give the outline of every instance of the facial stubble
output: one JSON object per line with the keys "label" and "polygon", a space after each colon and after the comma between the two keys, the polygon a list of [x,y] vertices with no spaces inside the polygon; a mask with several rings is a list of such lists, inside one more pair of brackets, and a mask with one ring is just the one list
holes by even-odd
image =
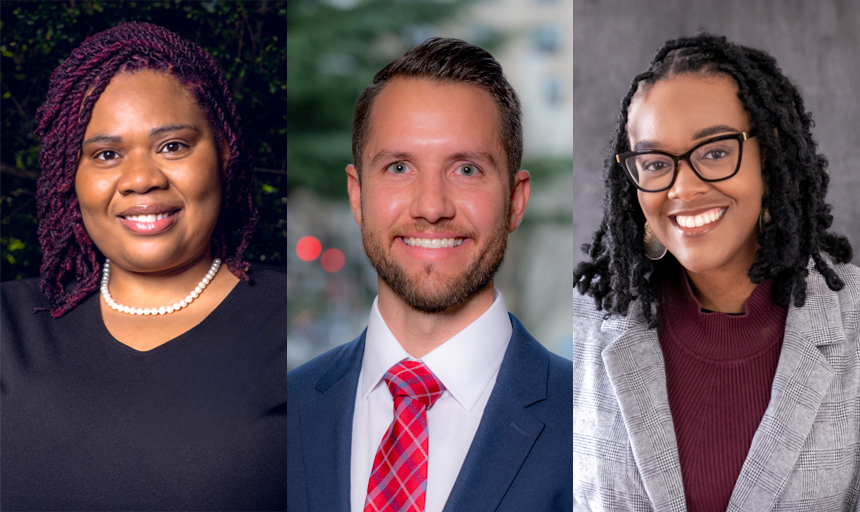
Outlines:
{"label": "facial stubble", "polygon": [[393,260],[380,241],[382,237],[387,244],[402,242],[388,240],[384,234],[373,233],[362,224],[361,229],[363,245],[368,258],[380,277],[392,290],[395,294],[409,306],[419,312],[431,314],[444,312],[460,306],[490,286],[496,273],[502,264],[506,250],[511,204],[508,200],[503,221],[489,234],[483,251],[478,252],[473,260],[460,275],[449,278],[440,291],[434,294],[426,284],[426,280],[433,279],[434,266],[431,262],[424,265],[422,275],[413,277],[408,275],[404,269]]}

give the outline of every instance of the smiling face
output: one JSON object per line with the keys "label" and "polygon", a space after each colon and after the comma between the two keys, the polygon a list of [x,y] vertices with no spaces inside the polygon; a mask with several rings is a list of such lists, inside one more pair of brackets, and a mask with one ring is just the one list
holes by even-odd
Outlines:
{"label": "smiling face", "polygon": [[172,75],[144,70],[133,73],[120,73],[114,77],[96,102],[84,138],[77,170],[75,185],[85,228],[101,252],[110,259],[113,267],[136,272],[169,272],[209,256],[211,238],[219,215],[221,200],[221,166],[226,164],[226,155],[219,160],[217,144],[207,118],[190,93]]}
{"label": "smiling face", "polygon": [[[677,179],[670,189],[660,192],[638,192],[639,204],[655,235],[691,274],[727,270],[746,273],[753,262],[757,248],[757,224],[765,188],[762,176],[760,149],[757,140],[753,138],[743,142],[741,166],[736,175],[726,180],[708,183],[698,178],[686,162],[679,163]],[[737,95],[737,86],[730,77],[720,74],[686,73],[665,78],[637,92],[629,108],[627,131],[632,151],[656,149],[679,155],[702,142],[721,135],[750,131],[750,119]]]}
{"label": "smiling face", "polygon": [[370,120],[370,134],[362,155],[360,181],[357,169],[348,166],[350,200],[355,219],[360,224],[365,249],[380,278],[380,295],[387,288],[412,308],[427,313],[436,313],[458,306],[489,286],[505,252],[507,234],[519,225],[529,194],[528,174],[521,170],[516,176],[514,190],[510,191],[507,157],[499,137],[497,108],[489,94],[475,86],[463,84],[442,84],[422,79],[393,79],[376,97]]}

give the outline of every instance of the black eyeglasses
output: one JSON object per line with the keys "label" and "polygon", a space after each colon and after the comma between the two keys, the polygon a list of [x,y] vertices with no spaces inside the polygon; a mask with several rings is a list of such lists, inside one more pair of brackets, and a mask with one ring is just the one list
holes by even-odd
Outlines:
{"label": "black eyeglasses", "polygon": [[634,152],[628,152],[616,155],[616,161],[623,166],[636,187],[645,192],[660,192],[672,187],[677,176],[679,163],[684,160],[703,182],[716,182],[731,178],[738,172],[742,159],[743,141],[756,136],[748,132],[718,136],[698,144],[682,155],[676,155],[660,150],[653,150]]}

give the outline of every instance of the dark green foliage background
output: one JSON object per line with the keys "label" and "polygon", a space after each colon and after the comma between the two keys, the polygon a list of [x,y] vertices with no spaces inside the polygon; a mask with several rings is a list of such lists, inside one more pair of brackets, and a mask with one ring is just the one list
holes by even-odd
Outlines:
{"label": "dark green foliage background", "polygon": [[42,254],[36,236],[35,181],[39,174],[38,158],[39,140],[32,134],[36,110],[45,100],[50,74],[86,37],[125,21],[146,21],[161,25],[200,45],[213,55],[228,79],[243,122],[244,137],[255,158],[258,206],[262,215],[258,231],[247,254],[250,261],[263,261],[267,264],[286,265],[287,127],[287,1],[232,2],[129,1],[124,2],[88,1],[41,2],[3,0],[0,4],[0,66],[2,129],[0,156],[2,229],[0,239],[3,280],[37,276]]}
{"label": "dark green foliage background", "polygon": [[[311,189],[321,196],[346,200],[346,179],[343,168],[351,161],[351,128],[355,102],[360,92],[371,83],[373,76],[388,63],[431,35],[438,35],[435,26],[452,19],[469,1],[440,2],[435,0],[368,0],[341,8],[319,0],[291,0],[288,5],[288,64],[289,86],[287,93],[289,109],[287,131],[290,143],[287,152],[288,168],[292,170],[287,179],[288,191],[303,188]],[[493,40],[470,41],[491,48]]]}

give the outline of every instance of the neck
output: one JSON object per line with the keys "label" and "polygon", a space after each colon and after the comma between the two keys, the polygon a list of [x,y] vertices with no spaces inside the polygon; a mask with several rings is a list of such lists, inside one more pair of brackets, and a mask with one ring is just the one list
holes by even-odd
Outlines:
{"label": "neck", "polygon": [[110,264],[110,279],[108,286],[111,296],[118,302],[125,305],[144,308],[156,306],[157,307],[172,304],[184,298],[200,281],[207,273],[213,260],[209,251],[182,266],[161,272],[140,272],[123,268],[122,265],[112,260]]}
{"label": "neck", "polygon": [[427,354],[464,329],[487,311],[494,301],[494,289],[492,283],[479,293],[462,304],[440,313],[426,313],[415,310],[401,299],[380,279],[377,306],[387,326],[409,355],[417,359]]}
{"label": "neck", "polygon": [[706,309],[717,312],[730,313],[743,313],[745,309],[745,303],[755,289],[757,285],[751,282],[748,275],[759,247],[754,232],[749,235],[747,241],[735,255],[728,261],[719,267],[699,272],[685,268],[686,273],[689,277],[693,293],[701,306]]}
{"label": "neck", "polygon": [[703,308],[713,311],[727,313],[743,313],[745,303],[755,289],[757,285],[751,282],[747,274],[748,269],[739,272],[735,270],[721,270],[697,273],[686,270],[690,280],[693,293],[699,303]]}

